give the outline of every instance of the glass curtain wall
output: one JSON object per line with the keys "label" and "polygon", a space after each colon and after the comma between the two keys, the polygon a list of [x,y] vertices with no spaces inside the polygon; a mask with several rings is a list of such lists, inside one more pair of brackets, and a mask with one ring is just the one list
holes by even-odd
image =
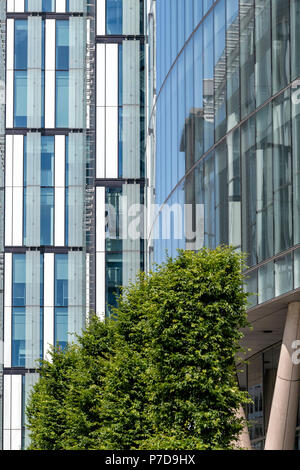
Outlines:
{"label": "glass curtain wall", "polygon": [[[297,49],[299,5],[297,1],[245,0],[222,0],[218,2],[196,2],[178,1],[173,9],[167,1],[158,0],[156,4],[157,80],[157,100],[148,126],[155,127],[156,160],[155,175],[155,203],[159,206],[171,203],[176,197],[180,204],[191,205],[192,209],[185,208],[186,231],[198,233],[185,246],[194,248],[196,238],[198,244],[214,247],[222,243],[230,243],[248,253],[247,264],[249,268],[249,291],[260,294],[252,298],[254,303],[260,303],[290,290],[299,284],[297,272],[299,235],[299,181],[298,122],[300,96],[298,79],[300,70]],[[177,244],[172,240],[160,239],[162,218],[158,214],[149,238],[154,237],[154,259],[162,261],[162,249],[175,256]],[[288,275],[280,285],[284,262]],[[264,263],[258,270],[254,267],[259,263]],[[268,262],[273,256],[279,259]]]}

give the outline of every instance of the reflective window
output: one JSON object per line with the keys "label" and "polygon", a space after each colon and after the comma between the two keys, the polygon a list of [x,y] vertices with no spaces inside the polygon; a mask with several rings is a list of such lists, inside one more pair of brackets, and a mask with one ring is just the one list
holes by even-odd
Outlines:
{"label": "reflective window", "polygon": [[54,136],[42,136],[41,139],[41,186],[50,187],[54,186]]}
{"label": "reflective window", "polygon": [[61,128],[67,128],[69,121],[69,73],[65,71],[60,71],[56,73],[56,127]]}
{"label": "reflective window", "polygon": [[56,23],[56,70],[69,70],[69,22],[65,20],[57,20]]}
{"label": "reflective window", "polygon": [[15,80],[14,89],[14,127],[27,127],[27,71],[15,71],[15,75],[14,80]]}
{"label": "reflective window", "polygon": [[107,34],[112,35],[118,35],[122,34],[122,0],[106,0],[106,30]]}
{"label": "reflective window", "polygon": [[271,67],[271,4],[270,0],[256,0],[255,11],[255,31],[256,61],[256,75],[255,79],[256,83],[256,87],[255,91],[256,95],[256,105],[259,106],[270,97],[272,92],[271,87],[272,82],[271,77],[272,68]]}
{"label": "reflective window", "polygon": [[68,254],[60,254],[55,256],[55,307],[63,307],[68,306]]}
{"label": "reflective window", "polygon": [[57,346],[62,350],[67,346],[68,342],[68,308],[55,308],[55,314],[54,337],[54,342],[55,346]]}
{"label": "reflective window", "polygon": [[13,254],[13,274],[12,297],[12,305],[16,307],[17,306],[26,306],[26,254]]}
{"label": "reflective window", "polygon": [[273,0],[272,3],[272,66],[273,90],[273,94],[286,86],[290,80],[290,21],[289,0]]}
{"label": "reflective window", "polygon": [[[42,11],[45,12],[54,12],[55,10],[55,0],[42,0]],[[40,11],[40,7],[36,8],[36,2],[35,2],[31,0],[25,0],[25,11]],[[31,6],[34,5],[34,7]],[[61,0],[56,0],[59,1]]]}
{"label": "reflective window", "polygon": [[54,337],[55,345],[57,345],[62,349],[66,347],[68,340],[68,254],[56,254],[55,257],[55,320]]}
{"label": "reflective window", "polygon": [[14,60],[14,68],[18,70],[23,69],[27,69],[27,61],[28,39],[28,25],[27,20],[15,20],[15,30],[14,49],[15,53]]}
{"label": "reflective window", "polygon": [[26,351],[26,318],[25,307],[19,308],[14,307],[12,311],[12,367],[25,367]]}
{"label": "reflective window", "polygon": [[41,238],[40,243],[41,241],[41,246],[49,246],[53,245],[53,237],[54,215],[54,188],[45,188],[41,187],[41,215],[40,222]]}

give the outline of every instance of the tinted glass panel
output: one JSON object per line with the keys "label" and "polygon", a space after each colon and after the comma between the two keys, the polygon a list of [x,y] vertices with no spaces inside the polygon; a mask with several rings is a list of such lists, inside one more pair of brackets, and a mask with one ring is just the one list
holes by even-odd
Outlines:
{"label": "tinted glass panel", "polygon": [[56,23],[56,70],[68,70],[69,66],[69,22],[64,20],[57,20]]}
{"label": "tinted glass panel", "polygon": [[14,62],[15,60],[14,67],[16,69],[27,69],[27,59],[28,37],[28,25],[27,20],[15,20],[15,42],[14,47],[15,53]]}

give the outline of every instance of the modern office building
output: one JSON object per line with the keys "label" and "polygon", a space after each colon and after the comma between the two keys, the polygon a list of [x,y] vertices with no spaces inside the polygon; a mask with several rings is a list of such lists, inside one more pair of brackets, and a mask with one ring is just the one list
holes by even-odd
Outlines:
{"label": "modern office building", "polygon": [[38,376],[36,370],[38,358],[47,358],[50,345],[57,345],[63,349],[84,327],[90,314],[96,312],[101,319],[109,314],[120,285],[126,285],[144,265],[143,241],[138,238],[132,240],[123,235],[120,219],[122,211],[133,204],[143,202],[145,185],[144,140],[145,133],[144,2],[139,0],[9,0],[0,2],[0,159],[0,271],[1,339],[4,345],[1,365],[0,392],[0,446],[6,450],[26,448],[28,437],[25,427],[25,409],[27,397]]}
{"label": "modern office building", "polygon": [[0,447],[9,450],[25,448],[28,442],[24,412],[28,395],[37,378],[37,359],[48,357],[49,344],[63,348],[79,334],[92,312],[103,319],[110,314],[120,287],[128,285],[138,271],[164,259],[166,252],[175,256],[178,247],[195,250],[229,244],[247,253],[247,290],[252,293],[248,319],[254,328],[245,334],[248,364],[238,374],[241,388],[249,391],[254,401],[247,411],[253,448],[300,448],[299,373],[300,303],[300,56],[296,50],[300,35],[300,2],[296,0],[0,0],[0,327],[3,355],[0,365]]}
{"label": "modern office building", "polygon": [[147,4],[149,43],[149,114],[147,143],[149,188],[147,197],[160,208],[148,227],[148,263],[161,261],[167,252],[175,257],[177,248],[200,249],[204,246],[213,248],[221,244],[229,244],[247,253],[247,290],[252,294],[248,318],[254,330],[246,332],[245,341],[249,363],[239,375],[240,386],[253,396],[253,403],[246,412],[251,423],[250,435],[253,448],[280,449],[300,448],[300,423],[299,402],[300,368],[298,364],[300,339],[300,181],[299,177],[300,159],[300,56],[299,52],[300,26],[300,1],[293,0],[149,0]]}

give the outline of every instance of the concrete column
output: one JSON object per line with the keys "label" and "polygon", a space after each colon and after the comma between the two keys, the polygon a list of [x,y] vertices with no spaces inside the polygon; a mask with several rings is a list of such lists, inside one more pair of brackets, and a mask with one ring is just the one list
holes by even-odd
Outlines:
{"label": "concrete column", "polygon": [[295,351],[292,346],[295,340],[300,340],[300,302],[294,302],[289,304],[280,356],[271,410],[266,440],[265,450],[293,450],[295,443],[295,435],[299,400],[300,382],[300,365],[293,364],[292,357]]}
{"label": "concrete column", "polygon": [[248,429],[245,415],[244,410],[241,406],[238,411],[237,416],[239,418],[243,418],[245,422],[244,428],[243,429],[239,436],[239,438],[235,445],[235,448],[238,449],[251,450],[251,443]]}

